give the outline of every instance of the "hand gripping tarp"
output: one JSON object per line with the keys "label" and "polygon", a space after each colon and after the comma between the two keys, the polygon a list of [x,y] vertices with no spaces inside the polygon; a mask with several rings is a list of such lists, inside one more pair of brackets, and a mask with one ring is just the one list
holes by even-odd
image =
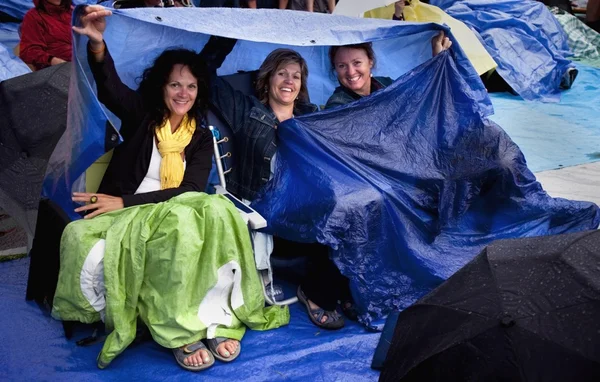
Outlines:
{"label": "hand gripping tarp", "polygon": [[558,102],[560,98],[559,89],[561,78],[568,68],[573,66],[568,57],[572,56],[567,43],[568,39],[562,27],[543,3],[530,0],[431,0],[431,4],[440,7],[451,16],[465,23],[479,34],[486,48],[498,65],[497,71],[514,90],[525,99],[552,102]]}
{"label": "hand gripping tarp", "polygon": [[467,84],[457,71],[451,52],[445,52],[403,76],[387,88],[349,105],[286,121],[278,129],[278,151],[275,176],[252,206],[270,222],[269,231],[291,240],[320,242],[334,248],[333,258],[343,274],[350,278],[352,291],[365,323],[396,309],[403,309],[440,284],[475,256],[489,243],[498,239],[557,234],[597,228],[600,221],[599,209],[595,204],[550,198],[527,167],[525,159],[519,148],[498,125],[481,117]]}
{"label": "hand gripping tarp", "polygon": [[[144,9],[113,10],[114,14],[107,19],[108,24],[104,37],[114,59],[118,73],[124,82],[133,88],[138,88],[137,80],[145,68],[166,48],[184,47],[200,51],[211,34],[239,39],[237,44],[220,69],[219,75],[235,74],[238,70],[256,70],[273,48],[288,47],[297,50],[307,61],[310,74],[308,79],[311,101],[322,106],[338,85],[329,65],[327,54],[330,46],[372,41],[377,55],[377,74],[396,78],[431,58],[431,38],[442,29],[453,39],[447,28],[434,24],[399,23],[395,21],[352,18],[341,16],[263,9],[259,10],[220,8],[142,8]],[[70,193],[86,182],[75,182],[88,166],[119,141],[118,131],[119,121],[107,112],[95,97],[93,80],[87,64],[86,51],[87,38],[74,35],[74,69],[70,91],[68,127],[52,156],[44,187],[44,193],[63,207],[66,212],[73,214],[74,205],[70,200]],[[491,104],[483,85],[459,45],[455,42],[453,48],[458,70],[463,77],[468,79],[469,92],[478,102],[477,110],[485,116],[491,113]],[[74,23],[80,8],[74,11]]]}

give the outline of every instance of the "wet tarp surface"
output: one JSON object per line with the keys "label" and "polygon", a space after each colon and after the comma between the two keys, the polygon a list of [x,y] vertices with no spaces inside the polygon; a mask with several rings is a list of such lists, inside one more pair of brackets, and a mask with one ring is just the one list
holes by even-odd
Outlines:
{"label": "wet tarp surface", "polygon": [[524,102],[522,98],[508,93],[490,93],[495,113],[490,119],[499,124],[519,146],[527,159],[528,167],[534,172],[567,167],[600,160],[600,69],[587,66],[577,63],[579,74],[572,88],[563,92],[559,103]]}
{"label": "wet tarp surface", "polygon": [[440,7],[450,15],[466,24],[478,33],[483,43],[498,65],[497,71],[515,91],[525,99],[557,102],[560,98],[559,87],[562,75],[572,65],[569,59],[571,54],[567,43],[568,39],[560,24],[543,3],[531,0],[433,0],[429,3]]}
{"label": "wet tarp surface", "polygon": [[[117,70],[123,81],[132,88],[137,88],[137,81],[144,69],[166,48],[178,46],[200,51],[211,34],[240,39],[219,71],[220,75],[232,74],[240,70],[256,70],[268,54],[275,48],[284,47],[295,49],[306,59],[310,72],[308,84],[311,101],[323,106],[338,84],[332,72],[327,55],[330,46],[372,41],[378,60],[376,74],[396,78],[431,58],[431,38],[444,27],[436,24],[400,23],[388,20],[362,19],[330,15],[265,9],[259,10],[220,8],[167,8],[145,8],[141,9],[116,10],[109,19],[104,38],[114,59]],[[67,131],[59,143],[50,161],[44,192],[71,214],[74,207],[70,200],[70,192],[84,187],[79,175],[108,149],[107,144],[118,140],[118,133],[109,124],[119,129],[119,121],[110,115],[96,99],[93,81],[87,65],[85,44],[88,40],[76,35],[74,39],[74,61],[73,84],[69,98],[69,119]],[[469,79],[469,90],[479,104],[478,111],[484,115],[492,114],[491,103],[476,72],[457,43],[453,52],[458,70],[464,78]]]}
{"label": "wet tarp surface", "polygon": [[24,62],[15,56],[10,48],[1,43],[0,44],[0,81],[8,79],[25,74],[30,73],[31,71]]}
{"label": "wet tarp surface", "polygon": [[[291,320],[289,325],[275,330],[264,332],[249,331],[242,341],[243,350],[238,359],[229,364],[218,362],[211,369],[198,373],[191,373],[178,366],[170,350],[162,347],[151,341],[131,346],[105,370],[96,368],[96,358],[102,346],[102,342],[85,347],[76,346],[75,341],[91,335],[92,329],[80,327],[75,331],[73,340],[65,340],[61,323],[43,314],[34,303],[24,301],[29,260],[23,259],[0,263],[0,322],[0,351],[3,355],[0,359],[0,381],[128,381],[132,380],[153,381],[188,381],[192,380],[209,381],[377,381],[379,373],[370,369],[371,357],[379,339],[379,333],[366,332],[362,326],[351,322],[340,331],[320,331],[311,323],[299,304],[290,306]],[[35,348],[35,358],[30,357]]]}
{"label": "wet tarp surface", "polygon": [[391,86],[357,102],[332,110],[288,120],[278,127],[279,140],[275,176],[266,187],[264,197],[252,204],[270,223],[268,230],[287,239],[303,241],[318,241],[334,248],[333,257],[343,274],[350,278],[352,291],[366,323],[395,309],[403,309],[431,290],[469,261],[486,245],[496,239],[548,235],[596,228],[600,220],[599,208],[592,203],[549,198],[527,167],[524,156],[518,147],[501,128],[478,113],[478,105],[467,90],[466,83],[457,71],[450,52],[444,52],[399,79]]}

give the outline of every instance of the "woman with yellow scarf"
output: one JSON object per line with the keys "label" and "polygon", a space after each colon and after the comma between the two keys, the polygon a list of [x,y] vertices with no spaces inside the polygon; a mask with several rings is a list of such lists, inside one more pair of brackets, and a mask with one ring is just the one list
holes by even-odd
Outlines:
{"label": "woman with yellow scarf", "polygon": [[89,65],[97,86],[99,100],[120,119],[123,143],[116,148],[97,193],[73,193],[72,201],[83,204],[74,211],[86,214],[85,219],[68,224],[61,238],[60,273],[52,310],[53,317],[62,320],[88,322],[102,320],[111,331],[98,358],[98,366],[104,368],[134,340],[137,316],[147,325],[155,341],[172,350],[179,365],[190,371],[200,371],[211,367],[216,361],[229,362],[237,358],[241,350],[240,341],[247,327],[259,330],[271,329],[289,323],[289,312],[285,309],[266,308],[255,264],[247,227],[232,203],[221,196],[200,194],[205,190],[212,164],[213,138],[205,123],[209,94],[209,71],[196,52],[184,49],[165,50],[143,73],[139,89],[134,91],[121,82],[103,36],[110,10],[98,6],[87,6],[73,31],[88,38],[87,53]]}

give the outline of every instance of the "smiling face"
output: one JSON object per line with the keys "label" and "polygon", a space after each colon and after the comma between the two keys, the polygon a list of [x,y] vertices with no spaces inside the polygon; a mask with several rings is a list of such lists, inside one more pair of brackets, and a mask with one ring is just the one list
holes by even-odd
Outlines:
{"label": "smiling face", "polygon": [[362,49],[347,48],[343,47],[338,50],[334,58],[334,65],[340,84],[360,95],[365,96],[370,94],[371,86],[371,70],[373,66],[373,61],[369,59],[365,51]]}
{"label": "smiling face", "polygon": [[302,75],[300,65],[294,62],[282,65],[274,72],[269,81],[269,88],[268,92],[269,96],[269,103],[273,102],[285,106],[293,105],[300,91],[302,82]]}
{"label": "smiling face", "polygon": [[164,102],[170,113],[170,117],[182,117],[190,111],[194,104],[198,93],[198,87],[197,80],[191,72],[189,67],[179,64],[174,65],[164,89]]}

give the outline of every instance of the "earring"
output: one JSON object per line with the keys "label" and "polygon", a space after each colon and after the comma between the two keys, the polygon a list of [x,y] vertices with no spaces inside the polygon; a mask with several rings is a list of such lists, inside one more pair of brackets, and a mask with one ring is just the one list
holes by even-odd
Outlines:
{"label": "earring", "polygon": [[374,74],[370,73],[370,77],[373,77],[373,75]]}

